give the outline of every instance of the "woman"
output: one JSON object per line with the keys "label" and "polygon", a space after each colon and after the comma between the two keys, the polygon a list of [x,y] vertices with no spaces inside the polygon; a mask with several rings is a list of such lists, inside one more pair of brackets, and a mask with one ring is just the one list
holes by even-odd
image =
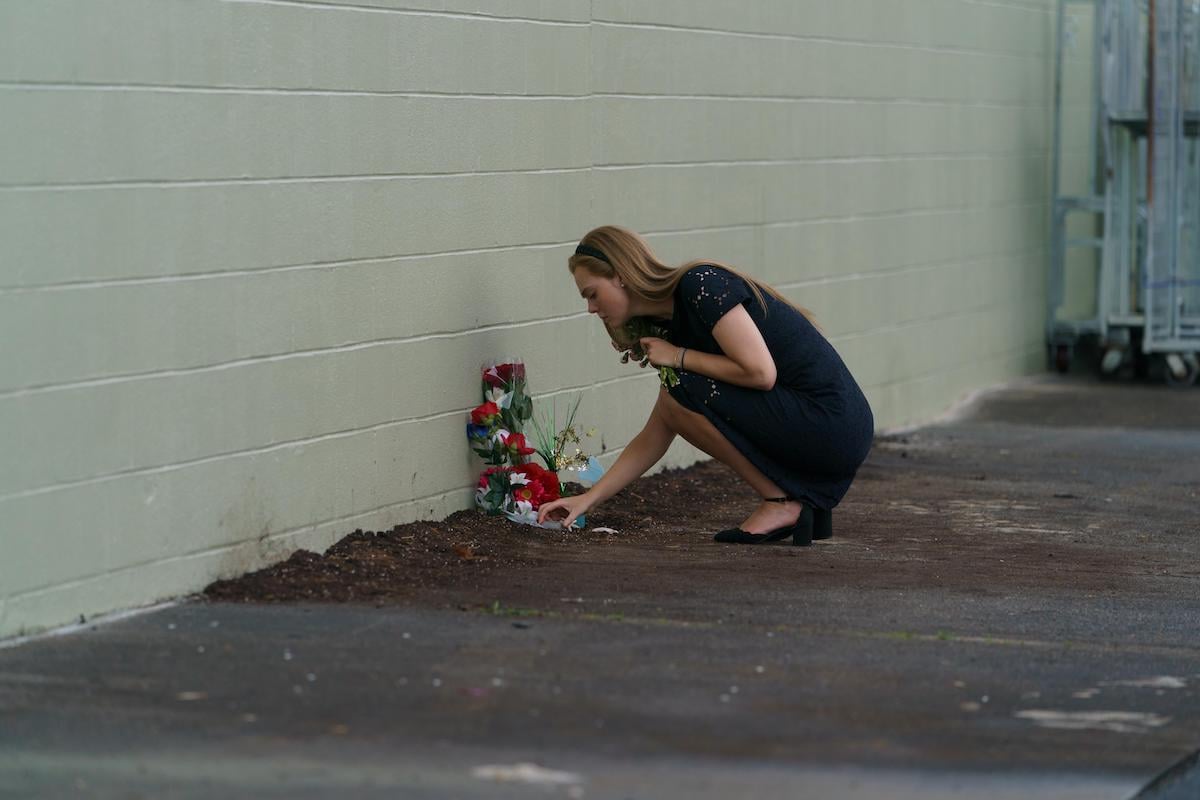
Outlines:
{"label": "woman", "polygon": [[842,499],[872,443],[874,424],[870,406],[839,356],[802,311],[771,289],[723,265],[699,260],[674,269],[660,262],[637,234],[615,226],[603,226],[585,235],[568,265],[589,312],[600,318],[618,343],[624,326],[631,321],[661,325],[665,338],[643,337],[636,341],[652,365],[676,369],[678,384],[662,388],[644,429],[632,440],[603,478],[584,494],[550,502],[540,507],[539,520],[556,519],[568,527],[577,516],[612,496],[657,463],[677,435],[732,468],[763,500],[738,527],[715,534],[718,542],[759,543],[790,538],[799,546],[832,534],[831,510]]}

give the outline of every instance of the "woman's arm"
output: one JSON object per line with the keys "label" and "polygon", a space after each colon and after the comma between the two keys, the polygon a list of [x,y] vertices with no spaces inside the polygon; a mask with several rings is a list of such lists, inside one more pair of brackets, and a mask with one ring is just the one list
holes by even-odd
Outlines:
{"label": "woman's arm", "polygon": [[681,348],[661,339],[645,338],[641,340],[642,347],[650,358],[650,362],[656,366],[681,367],[688,371],[740,386],[767,391],[773,388],[777,377],[776,365],[761,333],[743,305],[736,305],[721,317],[713,328],[713,336],[725,355],[720,355],[687,349],[682,358],[683,364],[679,364]]}
{"label": "woman's arm", "polygon": [[548,517],[558,519],[568,528],[577,516],[611,497],[644,473],[663,457],[676,435],[667,426],[660,412],[661,399],[656,403],[645,426],[623,450],[612,467],[584,494],[547,503],[539,507],[538,522],[544,522]]}

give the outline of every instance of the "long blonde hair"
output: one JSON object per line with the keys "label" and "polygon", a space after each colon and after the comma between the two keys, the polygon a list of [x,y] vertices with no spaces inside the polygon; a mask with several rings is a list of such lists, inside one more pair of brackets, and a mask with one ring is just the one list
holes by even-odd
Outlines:
{"label": "long blonde hair", "polygon": [[[712,265],[726,269],[744,280],[766,314],[767,308],[764,292],[793,308],[812,323],[813,317],[808,310],[793,303],[773,288],[742,273],[733,267],[719,261],[701,259],[690,261],[678,267],[672,267],[660,261],[642,237],[633,231],[615,225],[604,225],[590,231],[579,241],[580,245],[598,250],[607,258],[608,262],[584,253],[576,253],[569,257],[568,266],[572,274],[581,267],[602,278],[618,277],[627,289],[644,299],[653,302],[662,302],[672,297],[680,281],[688,270],[701,265]],[[615,342],[622,343],[619,331],[608,328]]]}

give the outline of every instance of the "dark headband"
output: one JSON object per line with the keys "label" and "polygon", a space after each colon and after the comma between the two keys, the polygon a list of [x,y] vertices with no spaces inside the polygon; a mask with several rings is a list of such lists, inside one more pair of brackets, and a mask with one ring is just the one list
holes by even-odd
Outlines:
{"label": "dark headband", "polygon": [[586,255],[611,265],[611,263],[602,251],[587,245],[581,244],[576,247],[575,255]]}

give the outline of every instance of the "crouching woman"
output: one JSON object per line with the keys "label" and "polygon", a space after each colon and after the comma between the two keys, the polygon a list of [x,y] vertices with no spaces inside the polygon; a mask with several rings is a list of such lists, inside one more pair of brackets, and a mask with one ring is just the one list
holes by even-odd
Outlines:
{"label": "crouching woman", "polygon": [[785,300],[777,291],[715,261],[695,261],[676,268],[663,264],[639,235],[612,225],[589,231],[567,263],[582,298],[618,343],[627,324],[639,317],[661,328],[665,335],[638,340],[650,364],[675,368],[678,384],[661,388],[645,427],[628,445],[605,476],[584,494],[543,504],[538,520],[558,520],[568,527],[576,517],[614,495],[659,461],[677,435],[733,469],[762,499],[738,527],[715,533],[718,542],[752,544],[790,539],[799,546],[832,535],[832,510],[845,494],[871,446],[875,425],[869,404],[841,358],[802,309]]}

